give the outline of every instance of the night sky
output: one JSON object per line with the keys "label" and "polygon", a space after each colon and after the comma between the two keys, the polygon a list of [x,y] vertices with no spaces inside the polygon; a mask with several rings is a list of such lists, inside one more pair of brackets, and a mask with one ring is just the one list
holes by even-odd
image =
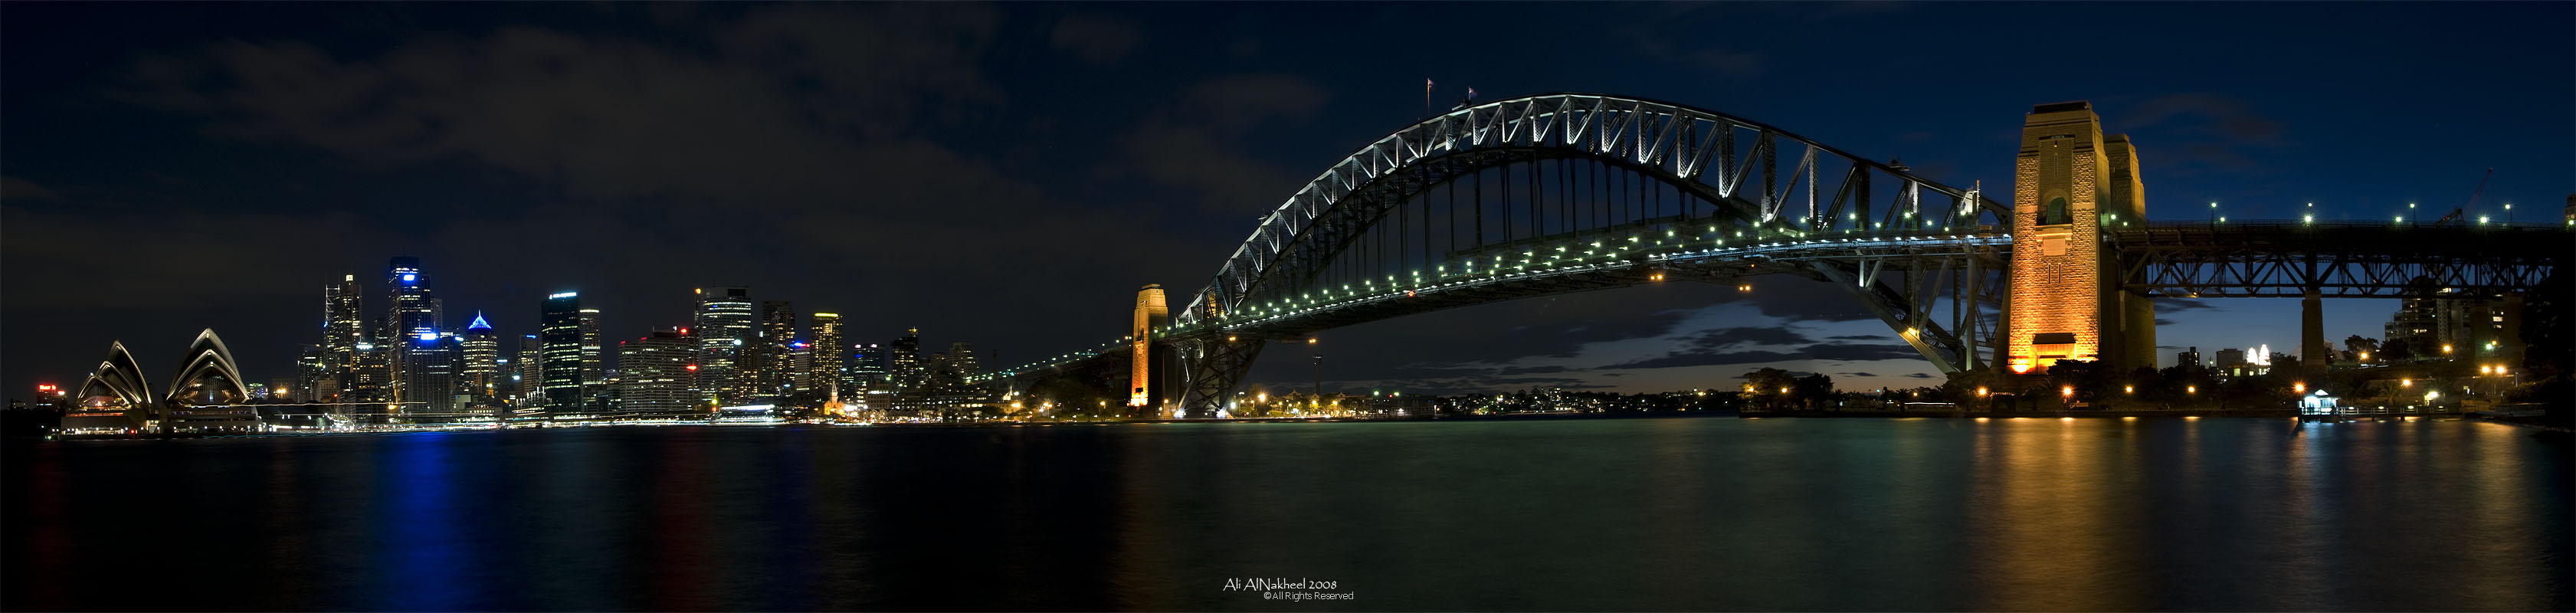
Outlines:
{"label": "night sky", "polygon": [[[2427,221],[2465,202],[2488,167],[2482,212],[2550,220],[2576,186],[2576,3],[1266,4],[81,3],[0,3],[0,381],[24,399],[39,381],[72,386],[120,339],[147,370],[172,370],[198,328],[221,332],[254,382],[289,375],[297,348],[320,340],[321,286],[356,273],[379,310],[388,257],[420,256],[455,328],[479,310],[505,334],[531,334],[544,294],[579,290],[613,342],[689,321],[693,287],[749,284],[754,298],[843,314],[851,340],[881,342],[918,326],[927,350],[971,341],[993,368],[1122,336],[1136,287],[1157,282],[1182,295],[1204,285],[1257,220],[1318,172],[1372,140],[1426,116],[1420,83],[1434,78],[1442,110],[1470,85],[1486,100],[1564,90],[1670,100],[1768,123],[1866,157],[1901,159],[1925,177],[2008,195],[2022,116],[2032,104],[2083,99],[2138,144],[2151,219],[2202,220],[2214,200],[2231,219],[2292,218],[2310,201],[2329,219],[2386,220],[2414,201]],[[1327,387],[1427,392],[1559,386],[1644,391],[1716,386],[1761,365],[1832,374],[1843,389],[1932,384],[1930,367],[1833,287],[1769,276],[1747,297],[1728,287],[1673,284],[1511,302],[1369,324],[1323,334]],[[2163,302],[2162,345],[2296,347],[2295,299]],[[2328,337],[2379,336],[2393,300],[2328,301]],[[1268,389],[1312,385],[1306,348],[1277,346],[1253,373]]]}

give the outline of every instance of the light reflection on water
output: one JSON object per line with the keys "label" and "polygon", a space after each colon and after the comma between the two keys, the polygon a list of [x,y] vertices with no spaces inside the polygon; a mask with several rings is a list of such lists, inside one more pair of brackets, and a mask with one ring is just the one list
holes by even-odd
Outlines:
{"label": "light reflection on water", "polygon": [[[1179,609],[2288,610],[2570,610],[2571,461],[2567,437],[2464,421],[2298,425],[2282,420],[1668,419],[1099,426],[929,429],[669,428],[9,445],[6,467],[7,609],[593,610],[598,609]],[[1333,579],[1357,601],[1288,603],[1221,588],[1227,578]],[[163,589],[130,589],[137,568],[149,569]]]}

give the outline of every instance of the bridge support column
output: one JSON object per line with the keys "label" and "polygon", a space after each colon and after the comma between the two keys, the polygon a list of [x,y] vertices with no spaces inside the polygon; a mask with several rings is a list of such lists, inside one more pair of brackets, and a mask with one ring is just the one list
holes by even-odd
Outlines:
{"label": "bridge support column", "polygon": [[1132,319],[1131,352],[1131,369],[1127,405],[1132,409],[1141,408],[1158,411],[1161,398],[1151,376],[1155,354],[1152,334],[1169,323],[1168,309],[1164,292],[1157,284],[1148,284],[1139,290]]}
{"label": "bridge support column", "polygon": [[2026,119],[2021,149],[2017,157],[2012,231],[2013,249],[2006,339],[2006,371],[2019,374],[2042,374],[2057,360],[2096,360],[2113,373],[2154,364],[2152,308],[2145,295],[2128,290],[2114,251],[2105,247],[2106,229],[2144,221],[2143,185],[2138,178],[2134,148],[2124,135],[2104,135],[2088,102],[2036,105]]}
{"label": "bridge support column", "polygon": [[2300,359],[2304,372],[2320,375],[2326,371],[2332,359],[2332,351],[2328,347],[2323,328],[2321,302],[2321,292],[2319,288],[2311,287],[2305,290],[2301,305],[2301,340]]}

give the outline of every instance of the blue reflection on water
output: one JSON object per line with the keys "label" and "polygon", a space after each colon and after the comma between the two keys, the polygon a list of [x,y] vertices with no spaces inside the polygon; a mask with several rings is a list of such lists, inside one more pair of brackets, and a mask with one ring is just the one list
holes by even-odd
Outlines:
{"label": "blue reflection on water", "polygon": [[373,563],[378,592],[384,595],[382,608],[409,611],[442,611],[471,609],[462,597],[469,588],[462,572],[465,557],[458,542],[454,522],[474,520],[461,515],[454,500],[455,484],[447,457],[452,437],[444,433],[423,433],[388,437],[387,452],[377,467],[376,494],[378,520],[368,529],[376,545]]}

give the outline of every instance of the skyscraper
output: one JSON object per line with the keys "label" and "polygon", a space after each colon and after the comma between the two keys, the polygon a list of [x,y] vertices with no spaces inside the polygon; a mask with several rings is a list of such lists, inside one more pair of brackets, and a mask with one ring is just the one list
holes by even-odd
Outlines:
{"label": "skyscraper", "polygon": [[396,385],[401,403],[400,414],[446,418],[453,416],[466,405],[458,402],[460,386],[457,374],[461,342],[455,334],[430,331],[424,331],[401,343],[402,368]]}
{"label": "skyscraper", "polygon": [[850,349],[841,343],[840,316],[835,313],[818,313],[812,314],[809,341],[811,345],[811,363],[810,386],[817,390],[838,389],[855,392],[855,388],[850,384],[843,357]]}
{"label": "skyscraper", "polygon": [[743,404],[751,388],[743,376],[750,364],[744,355],[758,336],[754,318],[754,308],[746,287],[721,287],[697,290],[699,302],[695,322],[695,333],[699,342],[699,397],[727,406]]}
{"label": "skyscraper", "polygon": [[[379,344],[387,349],[391,396],[405,414],[448,407],[448,398],[454,396],[453,356],[438,355],[443,349],[438,336],[442,327],[438,319],[439,309],[432,295],[430,275],[422,270],[417,257],[402,256],[391,258],[386,279],[389,298]],[[446,371],[435,381],[423,380],[433,371]]]}
{"label": "skyscraper", "polygon": [[954,342],[948,351],[935,354],[931,362],[933,387],[941,391],[960,391],[966,388],[965,379],[979,374],[980,367],[970,343],[964,342]]}
{"label": "skyscraper", "polygon": [[430,275],[421,269],[418,257],[392,257],[387,278],[387,284],[390,296],[389,309],[392,335],[415,339],[422,330],[434,332],[444,328],[438,317],[440,310],[433,300]]}
{"label": "skyscraper", "polygon": [[[324,335],[321,343],[323,379],[332,381],[327,385],[332,392],[326,397],[336,398],[355,383],[355,372],[359,367],[357,346],[368,341],[369,337],[365,323],[366,317],[362,310],[362,289],[351,274],[345,275],[342,282],[325,286],[323,298],[324,314]],[[317,382],[317,389],[325,386]]]}
{"label": "skyscraper", "polygon": [[492,327],[478,311],[473,321],[469,323],[462,335],[463,360],[461,369],[462,379],[469,395],[479,398],[498,395],[501,382],[499,344]]}
{"label": "skyscraper", "polygon": [[[319,402],[317,390],[323,388],[322,383],[330,374],[324,363],[326,352],[318,345],[306,345],[300,353],[296,361],[296,376],[292,379],[287,398],[300,403]],[[331,388],[337,390],[336,384]]]}
{"label": "skyscraper", "polygon": [[550,413],[559,414],[578,411],[583,399],[581,317],[578,292],[564,292],[549,295],[543,305],[540,334],[542,357],[540,369],[542,373],[541,396]]}
{"label": "skyscraper", "polygon": [[656,328],[648,337],[621,342],[617,361],[619,376],[617,393],[623,412],[674,413],[692,411],[700,401],[695,395],[693,360],[698,348],[696,339],[683,328]]}
{"label": "skyscraper", "polygon": [[900,393],[921,389],[927,381],[927,374],[919,350],[918,328],[908,329],[906,335],[893,340],[888,348],[887,364],[892,387]]}
{"label": "skyscraper", "polygon": [[598,395],[607,381],[603,360],[605,351],[600,334],[599,308],[584,308],[579,310],[580,319],[581,367],[582,394],[585,399]]}
{"label": "skyscraper", "polygon": [[791,353],[797,330],[795,310],[789,301],[772,300],[761,302],[761,322],[755,362],[756,384],[760,387],[753,395],[765,403],[775,403],[787,396],[792,390],[793,357]]}
{"label": "skyscraper", "polygon": [[799,340],[791,343],[788,355],[789,373],[789,381],[786,390],[782,395],[801,398],[810,391],[819,393],[822,388],[817,385],[812,368],[814,351],[812,344]]}
{"label": "skyscraper", "polygon": [[543,401],[542,343],[539,335],[529,334],[520,339],[516,355],[514,377],[516,403],[522,407],[541,405]]}
{"label": "skyscraper", "polygon": [[877,391],[888,390],[891,386],[887,366],[887,350],[884,344],[852,344],[849,364],[847,370],[854,390],[867,391]]}

